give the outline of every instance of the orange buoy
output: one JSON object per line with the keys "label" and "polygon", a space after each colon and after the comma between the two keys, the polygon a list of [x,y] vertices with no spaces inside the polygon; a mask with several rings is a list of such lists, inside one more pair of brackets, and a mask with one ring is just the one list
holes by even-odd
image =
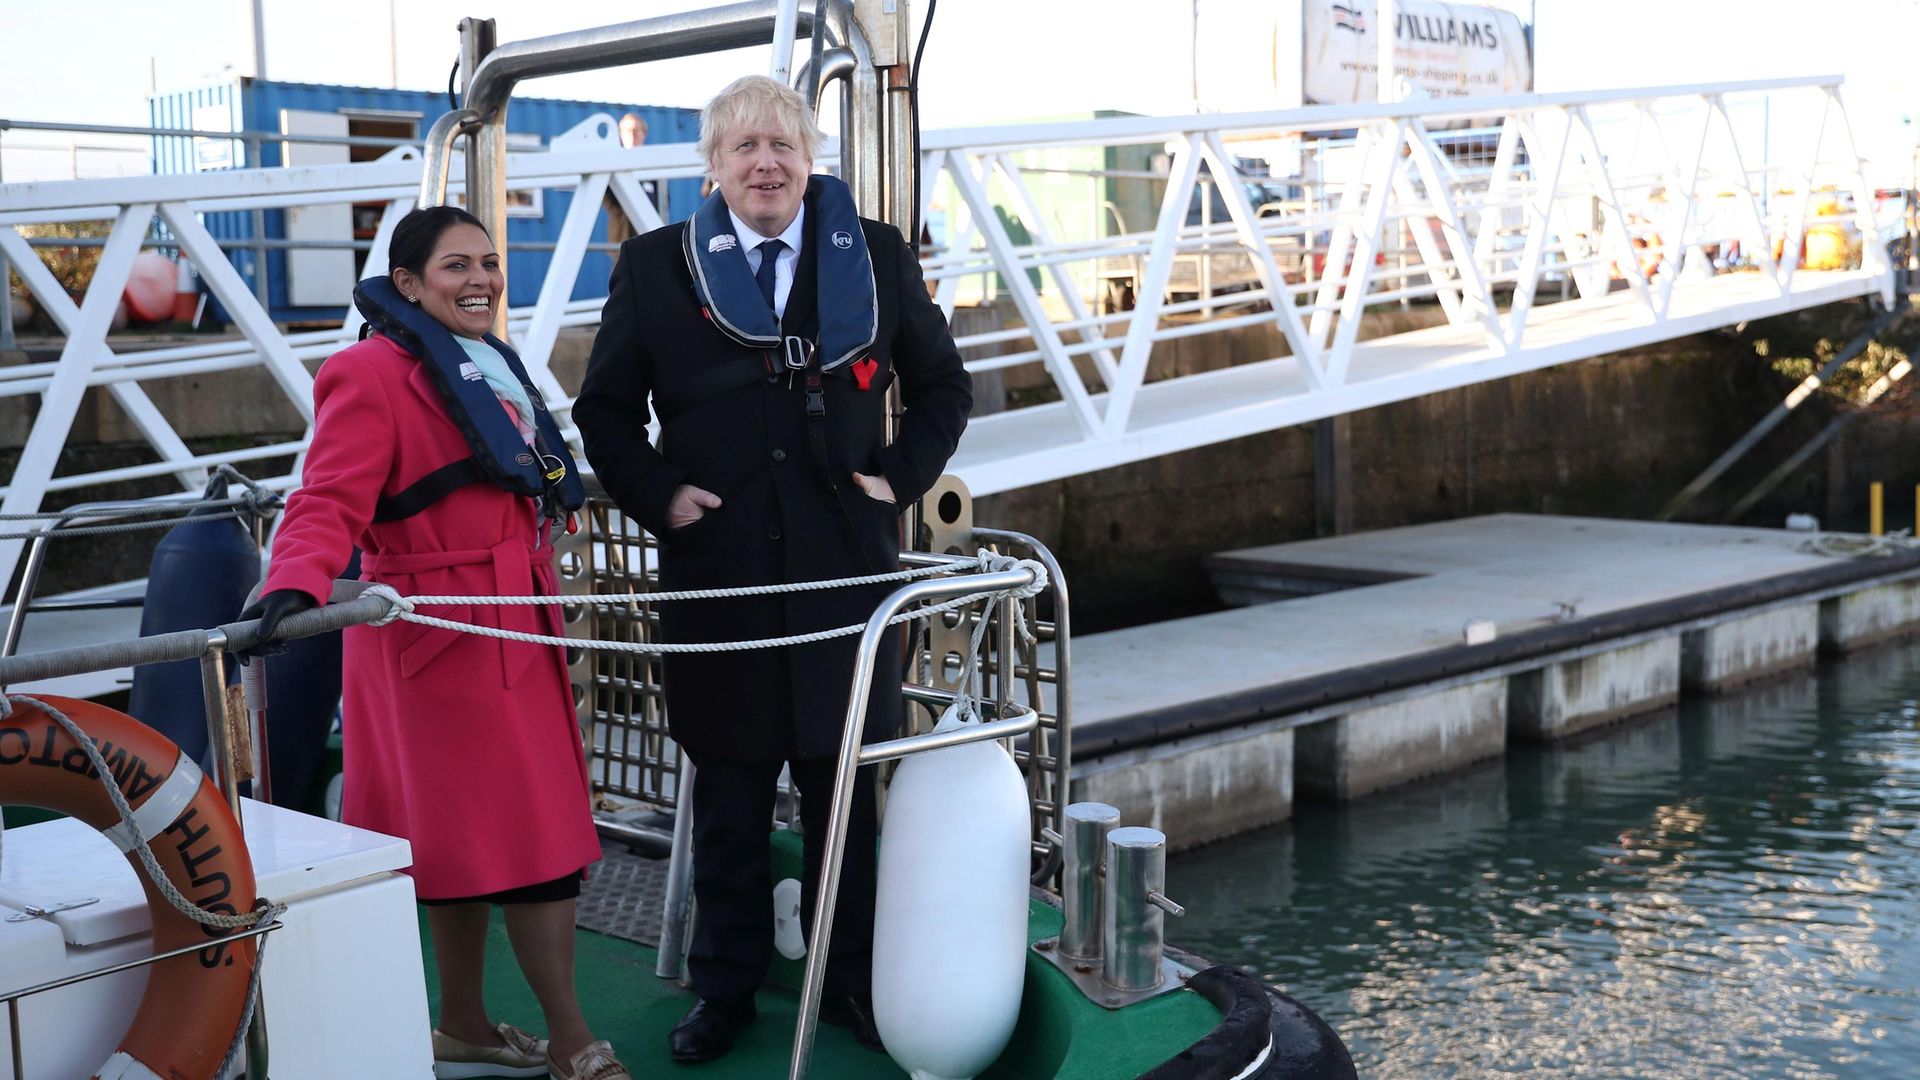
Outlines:
{"label": "orange buoy", "polygon": [[179,913],[148,878],[131,848],[132,838],[81,745],[35,701],[61,711],[93,740],[165,875],[180,893],[203,909],[232,916],[256,907],[255,880],[241,831],[221,793],[171,741],[125,714],[88,701],[46,696],[10,700],[11,713],[0,717],[0,804],[36,806],[63,812],[103,832],[134,860],[147,896],[156,954],[204,942],[204,947],[151,965],[148,983],[132,1025],[96,1075],[197,1080],[214,1078],[246,1014],[250,980],[257,956],[257,939],[222,941],[234,930],[204,926]]}
{"label": "orange buoy", "polygon": [[124,292],[129,313],[134,320],[145,323],[161,321],[170,316],[174,306],[178,271],[174,261],[153,252],[142,252],[135,257]]}

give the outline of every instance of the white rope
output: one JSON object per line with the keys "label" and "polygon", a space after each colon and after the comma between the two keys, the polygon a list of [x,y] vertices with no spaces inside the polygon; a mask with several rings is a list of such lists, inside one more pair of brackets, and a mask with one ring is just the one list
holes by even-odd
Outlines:
{"label": "white rope", "polygon": [[[397,620],[436,628],[523,643],[612,652],[658,655],[745,651],[808,644],[863,633],[866,623],[856,623],[830,629],[775,638],[705,643],[667,643],[608,641],[528,633],[475,625],[416,613],[415,606],[462,604],[495,599],[452,596],[402,596],[389,585],[374,583],[362,595],[380,596],[390,604],[388,613],[367,625],[382,626]],[[964,607],[985,598],[1004,597],[1017,601],[1029,598],[1046,589],[1048,578],[1045,565],[1035,560],[1020,560],[982,550],[976,564],[984,573],[1026,568],[1034,577],[1029,584],[1005,590],[985,589],[936,604],[900,613],[888,620],[887,626],[930,617]],[[776,585],[712,591],[730,596],[759,595],[797,591],[794,586]],[[537,602],[569,604],[608,599],[604,596],[530,597]],[[1016,607],[1018,624],[1024,640],[1033,640],[1022,609]],[[834,582],[799,583],[814,588],[836,587]],[[633,594],[656,599],[667,594]],[[519,602],[521,597],[502,598]],[[844,581],[863,581],[867,579],[840,579]],[[952,571],[953,567],[931,568]]]}
{"label": "white rope", "polygon": [[1885,557],[1913,548],[1916,542],[1906,529],[1876,537],[1854,534],[1819,534],[1805,541],[1799,546],[1805,551],[1831,557]]}
{"label": "white rope", "polygon": [[713,589],[608,594],[554,595],[415,595],[404,598],[417,606],[446,605],[483,605],[520,606],[585,604],[603,606],[699,599],[724,599],[751,596],[781,594],[906,581],[979,570],[983,572],[1010,567],[988,566],[977,564],[947,564],[881,574],[793,583]]}

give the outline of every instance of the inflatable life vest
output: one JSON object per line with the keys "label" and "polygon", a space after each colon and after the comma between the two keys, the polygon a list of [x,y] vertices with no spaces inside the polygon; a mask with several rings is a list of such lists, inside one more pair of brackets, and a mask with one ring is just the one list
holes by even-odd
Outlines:
{"label": "inflatable life vest", "polygon": [[377,331],[395,340],[417,359],[441,394],[448,413],[468,444],[471,456],[434,471],[401,492],[380,500],[373,519],[378,522],[398,520],[419,512],[453,490],[471,483],[490,483],[509,492],[542,500],[547,516],[558,521],[585,504],[585,491],[574,463],[557,426],[514,349],[490,334],[483,339],[501,353],[513,375],[521,382],[534,408],[535,442],[531,447],[521,436],[488,383],[474,371],[466,353],[443,324],[403,299],[389,278],[382,276],[361,280],[352,292],[355,305],[367,321],[362,333]]}
{"label": "inflatable life vest", "polygon": [[785,335],[757,286],[725,202],[717,190],[696,210],[683,227],[683,248],[698,302],[723,334],[747,348],[781,351],[787,366],[800,371],[817,357],[820,371],[836,372],[872,346],[878,335],[878,310],[872,262],[849,187],[836,177],[810,176],[805,199],[808,241],[817,270],[819,333],[812,342]]}
{"label": "inflatable life vest", "polygon": [[780,369],[801,376],[809,458],[821,483],[836,498],[852,556],[874,574],[888,568],[875,565],[863,546],[829,457],[823,378],[848,377],[865,390],[876,364],[871,358],[854,361],[877,341],[879,315],[872,260],[849,187],[836,177],[811,175],[805,198],[805,242],[817,276],[817,334],[811,339],[785,333],[754,279],[730,212],[717,190],[689,217],[682,230],[683,249],[696,299],[714,327],[731,340],[756,352],[752,357],[712,366],[688,393],[694,403],[776,375]]}
{"label": "inflatable life vest", "polygon": [[[64,713],[96,743],[166,877],[189,900],[207,910],[231,915],[253,910],[257,903],[253,873],[241,831],[220,792],[172,742],[127,715],[89,701],[47,696],[38,699]],[[246,1014],[250,978],[257,958],[256,939],[220,941],[233,931],[202,926],[176,911],[141,870],[136,855],[130,854],[147,895],[156,954],[201,943],[205,947],[151,965],[147,985],[133,1023],[96,1076],[140,1080],[213,1080]],[[36,806],[63,812],[99,830],[125,853],[133,841],[80,744],[31,699],[14,699],[10,714],[0,718],[0,804]]]}

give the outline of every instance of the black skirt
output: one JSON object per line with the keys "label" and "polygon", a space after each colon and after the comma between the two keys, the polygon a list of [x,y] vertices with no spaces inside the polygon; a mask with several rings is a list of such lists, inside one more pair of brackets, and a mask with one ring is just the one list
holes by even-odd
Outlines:
{"label": "black skirt", "polygon": [[429,906],[447,906],[474,903],[499,904],[522,904],[556,902],[577,898],[581,890],[581,882],[585,868],[552,880],[475,896],[450,898],[420,899],[419,903]]}

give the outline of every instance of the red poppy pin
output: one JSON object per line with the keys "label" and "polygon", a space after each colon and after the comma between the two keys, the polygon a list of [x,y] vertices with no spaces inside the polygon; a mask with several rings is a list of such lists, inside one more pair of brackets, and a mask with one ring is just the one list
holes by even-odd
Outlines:
{"label": "red poppy pin", "polygon": [[856,361],[851,367],[858,390],[865,391],[870,389],[872,380],[878,366],[877,361],[870,357]]}

